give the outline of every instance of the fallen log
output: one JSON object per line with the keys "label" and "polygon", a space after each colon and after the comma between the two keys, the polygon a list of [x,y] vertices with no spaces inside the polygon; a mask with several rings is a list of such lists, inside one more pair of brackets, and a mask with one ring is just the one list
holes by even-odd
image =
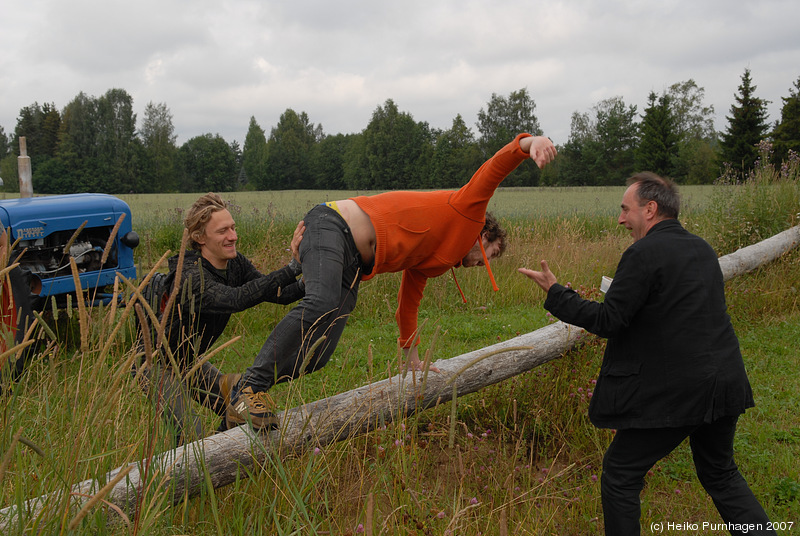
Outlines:
{"label": "fallen log", "polygon": [[[485,348],[436,362],[439,373],[399,375],[321,400],[283,411],[279,416],[282,425],[280,430],[259,434],[244,426],[197,441],[110,472],[103,481],[88,480],[75,485],[70,493],[76,512],[98,494],[104,484],[128,471],[114,486],[107,486],[103,500],[119,509],[109,509],[110,517],[122,515],[133,517],[140,506],[143,489],[159,489],[174,504],[199,494],[206,487],[208,477],[215,489],[232,483],[243,469],[255,469],[270,456],[281,456],[323,446],[363,434],[398,419],[476,391],[523,373],[561,356],[587,334],[584,330],[559,321],[543,328]],[[776,259],[800,243],[800,225],[756,244],[720,258],[720,265],[726,281]],[[50,509],[62,508],[60,492],[28,500],[24,508],[29,517],[47,516]],[[16,506],[0,509],[0,530],[9,528],[20,516]],[[145,481],[143,474],[155,475]]]}
{"label": "fallen log", "polygon": [[800,241],[800,226],[796,226],[752,245],[742,248],[731,254],[720,257],[719,262],[725,281],[753,270],[776,259],[797,246]]}

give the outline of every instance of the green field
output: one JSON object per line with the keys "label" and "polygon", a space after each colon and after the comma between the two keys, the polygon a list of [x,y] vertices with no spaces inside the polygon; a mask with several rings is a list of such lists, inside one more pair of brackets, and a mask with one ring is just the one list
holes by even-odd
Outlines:
{"label": "green field", "polygon": [[[603,215],[616,216],[624,186],[610,187],[531,188],[515,187],[498,189],[490,203],[490,210],[498,216],[506,218],[525,218],[533,216],[560,217],[574,214],[599,216]],[[371,191],[287,190],[283,191],[240,192],[224,193],[223,197],[238,207],[242,214],[249,214],[281,220],[286,219],[294,221],[317,203],[361,195],[371,195],[379,192]],[[130,204],[135,216],[142,214],[149,217],[175,210],[187,209],[199,194],[131,194],[118,196]],[[702,208],[707,201],[714,187],[706,186],[682,186],[681,190],[686,209],[691,211]]]}
{"label": "green field", "polygon": [[[104,525],[109,507],[101,502],[69,532],[66,528],[76,514],[52,494],[47,516],[26,516],[7,533],[194,535],[229,534],[360,534],[595,534],[603,532],[598,479],[602,457],[612,432],[593,428],[586,416],[588,397],[606,343],[594,338],[558,359],[517,377],[459,399],[454,422],[448,406],[435,408],[362,437],[268,462],[229,486],[214,490],[211,485],[197,498],[173,498],[158,486],[160,475],[150,474],[137,517],[113,526]],[[0,399],[0,509],[59,490],[169,448],[170,436],[124,368],[132,354],[133,326],[120,309],[99,308],[82,314],[79,310],[48,315],[54,339],[45,333],[46,348],[14,391]],[[544,295],[515,269],[547,259],[560,281],[596,298],[601,275],[611,275],[631,237],[615,223],[623,187],[563,189],[500,189],[491,207],[509,229],[510,244],[506,254],[492,265],[501,291],[494,293],[484,270],[458,270],[458,278],[469,302],[464,305],[449,274],[430,281],[420,311],[425,349],[431,348],[435,360],[449,358],[533,331],[553,321],[541,307]],[[740,420],[735,457],[746,479],[773,520],[800,524],[800,385],[796,382],[800,333],[800,251],[795,250],[770,265],[730,281],[726,287],[729,309],[740,340],[757,405]],[[397,373],[397,329],[393,319],[400,274],[384,274],[362,285],[358,303],[333,359],[322,371],[272,389],[280,405],[289,408],[380,380]],[[684,224],[724,253],[758,236],[798,223],[800,189],[796,178],[787,185],[747,185],[722,191],[713,187],[684,187]],[[265,272],[289,261],[288,244],[294,223],[315,203],[367,192],[286,191],[225,194],[234,204],[242,249]],[[654,467],[642,497],[643,531],[653,522],[720,523],[715,508],[696,479],[687,444]],[[182,214],[197,194],[122,196],[133,209],[133,226],[144,238],[135,256],[143,275],[166,250],[176,250],[180,242]],[[243,371],[287,307],[264,304],[234,316],[220,342],[243,337],[211,359],[225,372]],[[214,415],[203,413],[208,434],[217,426]],[[455,430],[455,447],[449,447],[449,434]]]}
{"label": "green field", "polygon": [[[559,232],[560,225],[590,227],[597,233],[615,230],[621,197],[626,187],[577,187],[573,188],[500,188],[490,202],[489,210],[515,229],[529,221],[533,222],[541,232]],[[265,249],[264,236],[273,241],[287,243],[295,224],[316,204],[361,195],[380,193],[373,191],[340,191],[293,190],[283,191],[225,193],[222,197],[230,203],[239,231],[239,249],[248,256],[260,254]],[[167,250],[176,251],[180,245],[182,222],[185,212],[200,194],[131,194],[119,196],[130,205],[133,216],[133,228],[142,236],[142,246],[136,252],[137,261],[146,270]],[[684,201],[683,220],[699,213],[710,202],[713,186],[686,186],[681,189]]]}

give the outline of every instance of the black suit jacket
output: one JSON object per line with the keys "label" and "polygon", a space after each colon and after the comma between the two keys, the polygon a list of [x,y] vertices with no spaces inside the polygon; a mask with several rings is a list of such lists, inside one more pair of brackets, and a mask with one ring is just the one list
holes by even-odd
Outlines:
{"label": "black suit jacket", "polygon": [[644,237],[625,250],[618,265],[613,281],[602,303],[582,299],[577,293],[558,284],[551,286],[544,307],[562,321],[579,326],[608,340],[599,377],[589,408],[589,417],[596,426],[615,429],[673,427],[712,422],[721,416],[738,415],[754,404],[738,341],[726,310],[723,278],[716,253],[704,240],[686,231],[676,219],[658,222]]}

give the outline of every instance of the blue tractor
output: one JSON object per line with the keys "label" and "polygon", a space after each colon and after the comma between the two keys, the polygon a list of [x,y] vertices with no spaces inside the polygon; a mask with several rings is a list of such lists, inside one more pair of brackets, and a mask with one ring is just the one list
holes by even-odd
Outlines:
{"label": "blue tractor", "polygon": [[[69,297],[74,300],[85,300],[89,303],[106,303],[117,298],[107,291],[107,287],[113,284],[118,273],[129,279],[136,279],[133,250],[139,244],[139,236],[132,229],[131,212],[128,204],[116,197],[104,194],[75,194],[0,200],[0,222],[7,233],[2,238],[9,265],[19,263],[18,267],[8,271],[2,279],[2,333],[0,337],[0,353],[24,340],[26,327],[32,320],[32,311],[41,309],[54,299],[57,307],[65,307]],[[80,287],[76,285],[71,260],[75,264]],[[20,358],[16,363],[20,369],[24,364]]]}

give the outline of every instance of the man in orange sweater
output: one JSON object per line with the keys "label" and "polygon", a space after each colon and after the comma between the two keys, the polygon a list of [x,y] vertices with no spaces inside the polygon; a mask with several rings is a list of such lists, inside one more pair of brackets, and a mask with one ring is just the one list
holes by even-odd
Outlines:
{"label": "man in orange sweater", "polygon": [[[381,273],[403,271],[396,316],[407,367],[419,370],[417,322],[419,306],[427,280],[454,268],[486,265],[503,252],[505,234],[491,217],[487,219],[486,208],[494,192],[505,177],[527,158],[532,158],[541,169],[555,157],[556,149],[548,138],[521,134],[485,162],[462,189],[430,192],[393,191],[372,196],[361,196],[315,206],[304,218],[306,230],[299,248],[306,289],[305,297],[275,328],[233,392],[227,414],[228,426],[235,426],[249,421],[255,429],[277,427],[273,404],[267,392],[273,385],[322,368],[333,353],[357,298],[359,283]],[[324,341],[314,347],[322,336]]]}

